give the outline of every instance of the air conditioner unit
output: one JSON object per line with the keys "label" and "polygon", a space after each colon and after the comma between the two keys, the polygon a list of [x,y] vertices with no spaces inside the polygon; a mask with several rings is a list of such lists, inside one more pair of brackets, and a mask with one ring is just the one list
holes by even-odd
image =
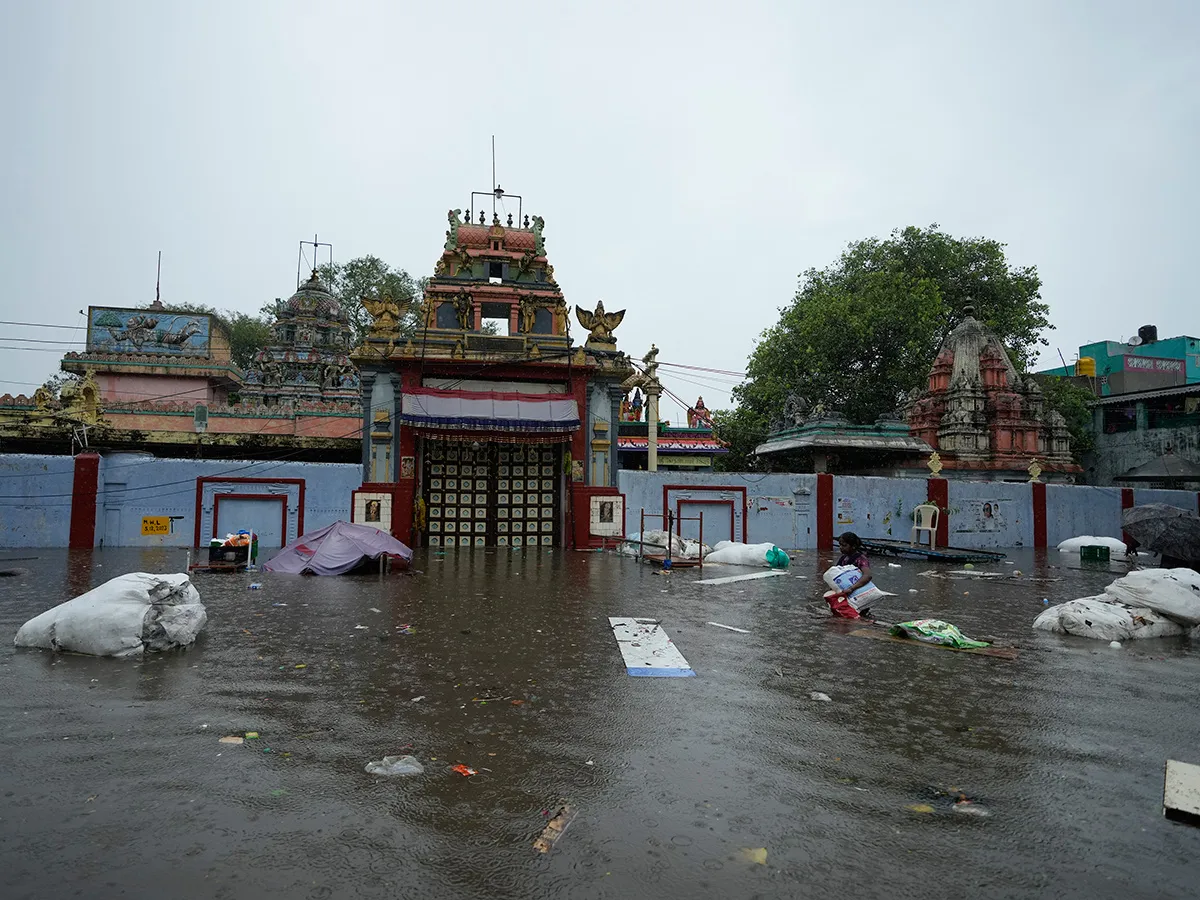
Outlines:
{"label": "air conditioner unit", "polygon": [[194,428],[197,433],[206,433],[208,422],[208,409],[206,404],[199,403],[194,406]]}

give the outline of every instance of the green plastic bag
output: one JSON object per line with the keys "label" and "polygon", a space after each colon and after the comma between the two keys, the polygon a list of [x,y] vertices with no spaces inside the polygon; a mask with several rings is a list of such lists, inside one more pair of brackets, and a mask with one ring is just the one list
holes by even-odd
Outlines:
{"label": "green plastic bag", "polygon": [[954,625],[935,619],[923,619],[895,624],[888,630],[891,635],[911,638],[922,642],[948,646],[958,649],[978,649],[990,646],[987,642],[982,642],[969,639]]}
{"label": "green plastic bag", "polygon": [[786,552],[775,546],[766,552],[766,562],[770,568],[779,569],[787,569],[790,564],[790,560]]}

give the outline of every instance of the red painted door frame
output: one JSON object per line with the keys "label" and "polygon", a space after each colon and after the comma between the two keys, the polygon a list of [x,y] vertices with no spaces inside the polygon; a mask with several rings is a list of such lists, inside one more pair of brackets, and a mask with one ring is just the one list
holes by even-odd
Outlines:
{"label": "red painted door frame", "polygon": [[[304,534],[306,480],[301,478],[233,478],[217,476],[203,476],[196,479],[194,546],[200,547],[203,521],[203,492],[206,484],[261,484],[298,485],[297,514],[297,536]],[[254,494],[255,497],[266,496],[283,496],[285,500],[285,515],[287,495]],[[214,527],[216,514],[216,494],[214,494]]]}

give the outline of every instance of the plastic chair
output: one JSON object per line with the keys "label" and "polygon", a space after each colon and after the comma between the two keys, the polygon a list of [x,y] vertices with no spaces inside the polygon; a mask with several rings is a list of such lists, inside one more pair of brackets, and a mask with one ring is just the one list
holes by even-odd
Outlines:
{"label": "plastic chair", "polygon": [[914,512],[914,525],[911,531],[910,540],[910,545],[917,546],[921,541],[922,532],[928,532],[930,549],[936,549],[936,538],[938,523],[940,515],[940,509],[934,504],[923,504],[915,507]]}

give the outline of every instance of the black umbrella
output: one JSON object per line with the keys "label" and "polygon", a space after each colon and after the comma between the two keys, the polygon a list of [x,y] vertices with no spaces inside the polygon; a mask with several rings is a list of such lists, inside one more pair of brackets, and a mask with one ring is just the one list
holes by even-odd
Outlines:
{"label": "black umbrella", "polygon": [[1139,544],[1141,549],[1184,560],[1200,560],[1200,518],[1185,510],[1164,504],[1147,504],[1126,510],[1122,515],[1122,529]]}

